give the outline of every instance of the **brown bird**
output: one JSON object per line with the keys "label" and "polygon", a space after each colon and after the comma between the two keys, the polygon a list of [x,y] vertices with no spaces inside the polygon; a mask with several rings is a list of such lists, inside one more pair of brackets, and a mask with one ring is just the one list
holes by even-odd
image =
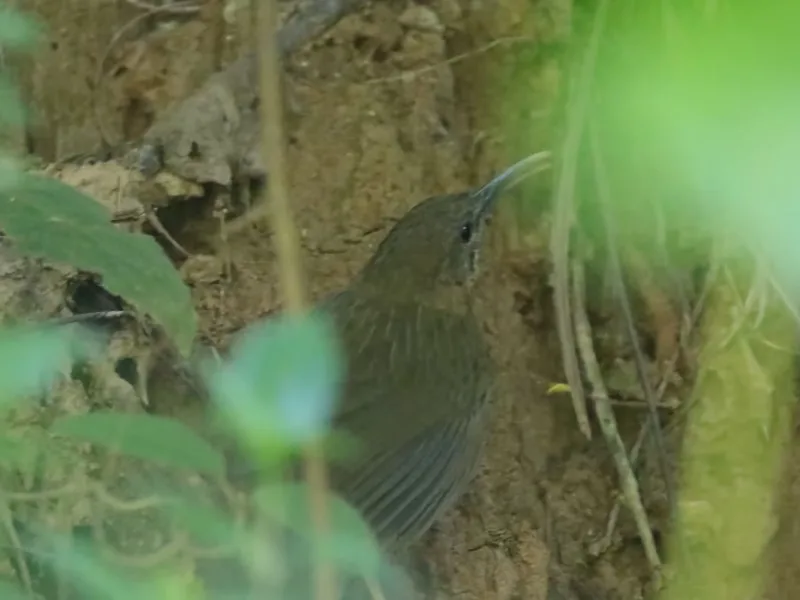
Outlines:
{"label": "brown bird", "polygon": [[545,168],[550,156],[543,152],[520,161],[484,186],[468,192],[430,198],[415,206],[394,226],[365,267],[348,288],[321,303],[319,309],[332,315],[348,358],[348,378],[333,425],[358,439],[364,451],[352,462],[334,467],[331,473],[332,487],[360,511],[384,546],[403,547],[417,539],[457,499],[476,470],[484,434],[484,418],[493,380],[492,366],[486,344],[472,309],[470,289],[478,271],[480,246],[484,228],[499,195],[520,178]]}
{"label": "brown bird", "polygon": [[361,452],[348,462],[331,466],[331,487],[360,512],[384,548],[394,554],[414,542],[458,499],[476,470],[485,434],[485,416],[494,377],[488,348],[472,310],[470,289],[478,270],[482,235],[498,196],[519,180],[549,167],[549,153],[543,152],[520,161],[482,187],[468,192],[429,198],[413,208],[396,223],[368,263],[345,290],[321,302],[316,308],[332,317],[347,357],[347,377],[333,425],[358,440]]}

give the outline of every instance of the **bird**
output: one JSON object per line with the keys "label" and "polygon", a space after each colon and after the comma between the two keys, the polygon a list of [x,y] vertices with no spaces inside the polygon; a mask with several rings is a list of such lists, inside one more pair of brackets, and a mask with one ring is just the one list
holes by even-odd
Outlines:
{"label": "bird", "polygon": [[367,263],[346,289],[324,300],[317,308],[331,317],[347,357],[348,375],[332,425],[356,439],[363,451],[351,462],[331,466],[331,486],[359,511],[384,546],[402,549],[417,540],[459,497],[478,467],[494,376],[488,346],[472,306],[472,287],[479,273],[481,241],[498,196],[521,178],[545,166],[549,155],[540,152],[517,163],[484,185],[466,192],[431,197],[414,206],[393,227]]}
{"label": "bird", "polygon": [[479,273],[481,242],[499,196],[522,179],[549,167],[550,153],[542,151],[517,162],[484,185],[463,192],[430,197],[417,204],[395,223],[369,260],[346,288],[323,299],[313,309],[330,316],[346,357],[347,373],[332,424],[334,430],[344,432],[357,441],[360,452],[351,460],[329,465],[330,487],[361,514],[384,550],[401,553],[420,538],[459,498],[477,471],[486,434],[487,416],[495,376],[489,348],[473,310],[472,287]]}

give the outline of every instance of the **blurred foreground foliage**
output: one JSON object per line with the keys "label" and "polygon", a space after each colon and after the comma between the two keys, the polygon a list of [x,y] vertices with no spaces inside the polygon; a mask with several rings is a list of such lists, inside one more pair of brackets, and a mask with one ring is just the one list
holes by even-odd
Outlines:
{"label": "blurred foreground foliage", "polygon": [[[3,524],[1,533],[3,548],[17,575],[15,581],[0,578],[2,598],[25,598],[70,590],[81,598],[128,599],[180,599],[209,597],[197,576],[197,556],[167,555],[144,568],[121,560],[89,529],[75,523],[68,532],[52,529],[47,500],[58,493],[20,485],[20,465],[36,463],[36,457],[65,444],[72,449],[62,464],[66,473],[65,490],[88,485],[96,498],[122,505],[155,505],[173,526],[201,545],[225,548],[237,565],[243,566],[239,590],[279,591],[286,575],[281,530],[291,531],[322,549],[324,557],[343,572],[375,579],[379,568],[378,546],[357,512],[335,496],[329,497],[332,526],[323,538],[311,527],[309,491],[304,484],[285,482],[281,476],[309,443],[326,439],[344,367],[331,325],[317,314],[254,324],[239,337],[229,362],[207,363],[203,368],[213,405],[231,437],[237,439],[261,477],[249,500],[246,520],[169,479],[143,499],[115,500],[92,484],[78,479],[77,463],[105,451],[109,457],[129,457],[192,475],[231,496],[226,479],[226,458],[214,445],[178,421],[156,416],[108,411],[60,415],[43,425],[19,429],[18,410],[43,404],[41,400],[73,375],[73,369],[103,353],[103,338],[77,324],[18,325],[0,330],[0,433]],[[22,251],[102,276],[103,286],[155,319],[185,355],[195,339],[196,319],[188,290],[161,249],[150,237],[119,231],[94,201],[60,182],[27,173],[22,163],[7,155],[0,160],[0,225],[12,244]],[[14,50],[34,46],[40,29],[35,22],[10,9],[0,9],[0,45]],[[25,108],[14,85],[5,75],[0,76],[0,124],[19,126],[25,121]],[[21,522],[15,516],[15,505],[33,497],[41,498],[35,522]],[[93,448],[89,455],[78,448]]]}
{"label": "blurred foreground foliage", "polygon": [[580,191],[584,212],[581,225],[588,234],[606,239],[609,215],[614,225],[611,243],[619,246],[632,284],[654,285],[668,293],[676,306],[682,299],[681,330],[689,331],[695,310],[700,309],[700,324],[690,343],[698,350],[693,393],[685,401],[688,421],[681,451],[679,496],[666,549],[667,576],[662,597],[669,600],[681,598],[748,600],[762,595],[770,578],[770,542],[778,526],[775,498],[791,434],[796,400],[795,378],[800,299],[800,254],[796,243],[800,221],[800,176],[796,164],[800,151],[800,80],[797,76],[800,38],[796,33],[800,4],[773,0],[763,2],[675,0],[653,3],[592,1],[590,12],[605,4],[608,16],[598,52],[581,150]]}

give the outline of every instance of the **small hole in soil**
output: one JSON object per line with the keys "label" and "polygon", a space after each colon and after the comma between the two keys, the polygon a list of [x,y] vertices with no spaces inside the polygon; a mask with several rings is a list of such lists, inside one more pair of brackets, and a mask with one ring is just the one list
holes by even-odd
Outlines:
{"label": "small hole in soil", "polygon": [[189,154],[189,158],[194,159],[199,159],[202,154],[199,145],[194,140],[191,144]]}
{"label": "small hole in soil", "polygon": [[382,47],[378,47],[373,54],[373,59],[375,62],[382,63],[386,61],[389,55],[388,51]]}
{"label": "small hole in soil", "polygon": [[356,50],[360,50],[364,48],[369,40],[367,36],[360,35],[356,35],[353,39],[353,46]]}
{"label": "small hole in soil", "polygon": [[84,363],[74,364],[71,370],[70,377],[72,380],[80,382],[85,390],[89,390],[92,383],[92,377],[88,366]]}
{"label": "small hole in soil", "polygon": [[69,296],[67,300],[68,305],[74,314],[83,314],[97,312],[114,311],[123,310],[123,305],[120,298],[110,293],[93,280],[89,278],[77,278],[70,283],[69,292]]}
{"label": "small hole in soil", "polygon": [[115,367],[115,371],[119,377],[129,383],[131,386],[136,387],[138,380],[138,373],[135,360],[129,357],[125,357],[117,361]]}

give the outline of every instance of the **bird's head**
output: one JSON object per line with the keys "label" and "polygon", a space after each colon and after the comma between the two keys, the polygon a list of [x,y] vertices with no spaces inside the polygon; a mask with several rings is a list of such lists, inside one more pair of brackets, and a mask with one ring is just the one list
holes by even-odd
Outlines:
{"label": "bird's head", "polygon": [[471,283],[478,271],[480,250],[483,232],[498,198],[502,193],[523,179],[549,167],[550,156],[549,152],[539,152],[520,161],[479,188],[465,192],[429,198],[414,207],[395,224],[361,273],[360,280],[372,286],[385,287],[379,291],[400,296],[407,291],[415,294],[434,292],[440,286],[464,286]]}

